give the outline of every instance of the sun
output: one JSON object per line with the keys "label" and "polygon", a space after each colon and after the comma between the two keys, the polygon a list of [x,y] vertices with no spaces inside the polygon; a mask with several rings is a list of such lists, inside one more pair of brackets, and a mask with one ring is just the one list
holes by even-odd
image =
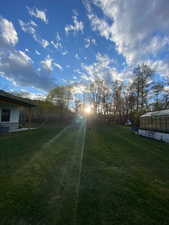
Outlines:
{"label": "sun", "polygon": [[87,114],[91,114],[92,112],[92,107],[89,105],[88,105],[84,108],[84,112]]}

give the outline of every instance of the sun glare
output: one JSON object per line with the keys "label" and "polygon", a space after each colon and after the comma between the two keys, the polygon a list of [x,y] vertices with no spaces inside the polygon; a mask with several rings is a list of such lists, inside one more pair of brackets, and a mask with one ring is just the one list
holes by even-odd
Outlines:
{"label": "sun glare", "polygon": [[87,106],[84,108],[84,112],[87,114],[91,114],[92,110],[91,106],[87,105],[89,106]]}

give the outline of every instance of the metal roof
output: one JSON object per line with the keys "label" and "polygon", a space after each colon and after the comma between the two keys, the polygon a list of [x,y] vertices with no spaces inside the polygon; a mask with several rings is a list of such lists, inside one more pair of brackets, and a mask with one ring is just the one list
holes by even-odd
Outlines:
{"label": "metal roof", "polygon": [[149,112],[142,115],[141,117],[150,117],[163,116],[169,116],[169,109],[165,109],[167,110],[162,110],[153,112]]}
{"label": "metal roof", "polygon": [[3,101],[7,102],[20,105],[27,107],[32,107],[36,106],[30,101],[32,100],[22,98],[11,94],[6,92],[2,90],[0,90],[0,102],[5,102]]}

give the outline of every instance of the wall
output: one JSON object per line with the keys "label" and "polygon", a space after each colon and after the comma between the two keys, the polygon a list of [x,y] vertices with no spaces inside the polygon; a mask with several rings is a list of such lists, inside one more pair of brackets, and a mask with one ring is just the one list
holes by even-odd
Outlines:
{"label": "wall", "polygon": [[141,117],[140,120],[140,128],[143,129],[152,130],[162,132],[168,132],[169,130],[169,116],[164,116],[154,117],[150,117],[146,116],[148,117]]}
{"label": "wall", "polygon": [[139,129],[139,132],[138,130],[139,135],[146,137],[151,138],[158,140],[163,141],[167,143],[169,143],[169,133],[155,132],[156,131],[145,130]]}
{"label": "wall", "polygon": [[[11,131],[17,129],[19,126],[19,116],[20,112],[19,111],[19,107],[1,104],[0,107],[0,126],[5,127],[9,127],[10,132]],[[9,109],[11,110],[10,117],[10,121],[8,122],[1,122],[1,112],[3,108]]]}

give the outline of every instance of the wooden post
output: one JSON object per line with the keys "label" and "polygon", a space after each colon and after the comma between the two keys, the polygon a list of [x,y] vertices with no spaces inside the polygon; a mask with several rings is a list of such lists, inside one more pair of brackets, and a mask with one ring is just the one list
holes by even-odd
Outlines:
{"label": "wooden post", "polygon": [[28,127],[30,130],[31,126],[32,114],[32,110],[30,106],[28,109]]}

